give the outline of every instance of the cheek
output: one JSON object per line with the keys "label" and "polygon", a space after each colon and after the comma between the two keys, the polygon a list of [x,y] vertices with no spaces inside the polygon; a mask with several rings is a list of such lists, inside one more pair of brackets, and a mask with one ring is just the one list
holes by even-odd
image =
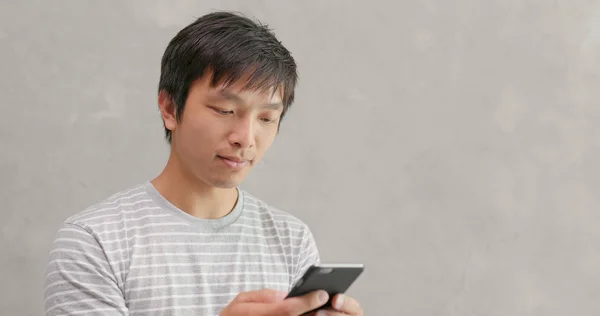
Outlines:
{"label": "cheek", "polygon": [[258,154],[261,156],[269,149],[272,144],[274,140],[276,135],[276,131],[274,132],[270,130],[264,130],[262,134],[258,135],[257,140]]}
{"label": "cheek", "polygon": [[210,124],[212,122],[203,122],[199,120],[187,120],[181,124],[180,128],[183,145],[187,154],[197,158],[214,149],[217,144],[220,131],[218,126],[214,126]]}
{"label": "cheek", "polygon": [[206,113],[206,111],[194,109],[186,114],[190,114],[184,118],[185,121],[183,122],[186,126],[185,130],[187,135],[191,138],[206,140],[211,138],[215,138],[219,134],[223,128],[223,124],[214,119],[211,113]]}

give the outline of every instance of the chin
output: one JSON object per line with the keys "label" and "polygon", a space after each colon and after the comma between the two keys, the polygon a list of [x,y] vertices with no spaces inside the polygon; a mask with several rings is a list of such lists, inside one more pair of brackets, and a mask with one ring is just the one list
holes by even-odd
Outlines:
{"label": "chin", "polygon": [[238,184],[239,183],[229,182],[220,182],[216,183],[214,183],[211,185],[215,188],[224,189],[229,189],[236,188]]}
{"label": "chin", "polygon": [[238,186],[242,181],[237,181],[237,179],[214,179],[214,180],[210,182],[210,185],[216,188],[227,189],[234,188]]}

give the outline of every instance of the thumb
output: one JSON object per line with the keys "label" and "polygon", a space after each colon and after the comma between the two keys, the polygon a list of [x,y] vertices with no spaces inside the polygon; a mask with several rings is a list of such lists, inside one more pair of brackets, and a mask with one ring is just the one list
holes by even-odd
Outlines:
{"label": "thumb", "polygon": [[286,297],[287,293],[285,292],[277,291],[270,289],[264,289],[260,290],[240,293],[234,300],[234,302],[239,303],[274,303],[282,300]]}

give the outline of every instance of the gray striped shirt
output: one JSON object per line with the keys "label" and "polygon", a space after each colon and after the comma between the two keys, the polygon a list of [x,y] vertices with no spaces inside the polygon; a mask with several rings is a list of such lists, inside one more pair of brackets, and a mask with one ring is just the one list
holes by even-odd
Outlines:
{"label": "gray striped shirt", "polygon": [[196,218],[180,210],[163,198],[149,181],[120,192],[97,204],[68,218],[58,231],[51,250],[46,276],[45,297],[46,315],[217,315],[238,293],[265,288],[288,291],[309,265],[319,262],[319,254],[310,230],[302,221],[287,213],[275,209],[239,188],[239,199],[232,212],[222,218],[209,220]]}

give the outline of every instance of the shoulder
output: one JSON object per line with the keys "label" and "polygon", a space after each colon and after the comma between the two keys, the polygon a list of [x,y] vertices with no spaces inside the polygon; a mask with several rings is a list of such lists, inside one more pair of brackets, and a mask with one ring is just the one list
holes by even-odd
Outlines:
{"label": "shoulder", "polygon": [[263,200],[246,191],[242,191],[244,199],[244,211],[249,216],[257,217],[264,225],[269,225],[276,228],[278,230],[286,232],[293,235],[305,237],[311,235],[311,231],[308,225],[303,220],[298,217],[269,204]]}
{"label": "shoulder", "polygon": [[125,221],[131,221],[139,218],[143,210],[146,216],[152,214],[153,210],[158,209],[153,202],[152,197],[147,193],[146,183],[141,183],[121,190],[107,197],[68,217],[64,222],[65,225],[73,225],[78,226],[87,230],[97,230],[89,228],[103,228],[118,226],[122,226]]}

